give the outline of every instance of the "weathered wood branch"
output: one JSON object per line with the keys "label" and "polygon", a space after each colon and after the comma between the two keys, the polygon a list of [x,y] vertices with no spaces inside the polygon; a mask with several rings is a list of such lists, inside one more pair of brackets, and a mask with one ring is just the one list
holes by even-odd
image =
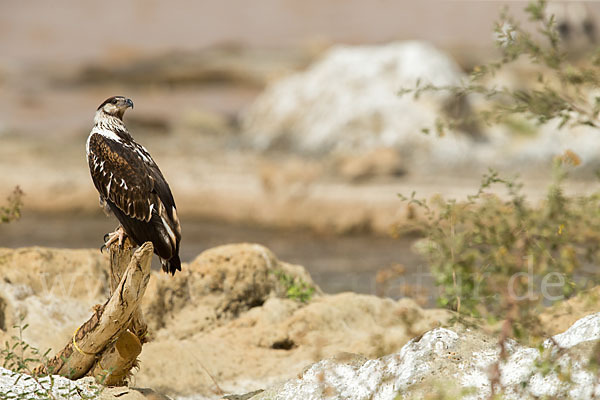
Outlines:
{"label": "weathered wood branch", "polygon": [[[132,316],[131,322],[127,330],[124,331],[115,342],[111,344],[102,354],[90,371],[89,375],[93,376],[99,381],[108,386],[124,384],[132,368],[137,365],[137,358],[142,349],[142,344],[147,341],[147,325],[144,320],[141,308],[137,307]],[[113,243],[109,249],[110,261],[110,295],[112,296],[115,292],[131,260],[133,252],[134,245],[128,237],[125,237],[123,244],[120,248],[117,243]]]}
{"label": "weathered wood branch", "polygon": [[94,376],[97,380],[107,386],[111,386],[124,384],[132,368],[136,365],[138,356],[142,350],[142,344],[136,335],[128,330],[125,330],[119,337],[107,350],[103,352],[100,358],[91,369],[89,375]]}
{"label": "weathered wood branch", "polygon": [[[34,372],[38,374],[53,373],[76,379],[81,377],[88,373],[98,359],[104,372],[116,369],[113,365],[109,365],[110,360],[122,358],[118,348],[124,349],[123,342],[118,340],[130,325],[139,306],[149,280],[153,247],[151,243],[147,242],[138,249],[128,263],[119,284],[115,286],[110,298],[104,305],[97,307],[93,316],[77,329],[71,341],[45,365],[39,366]],[[115,357],[113,347],[119,353],[119,357]],[[132,346],[127,346],[128,352]],[[137,355],[131,358],[135,361]]]}
{"label": "weathered wood branch", "polygon": [[[125,271],[126,267],[130,262],[133,252],[134,245],[128,237],[126,237],[121,248],[116,243],[112,244],[109,250],[110,258],[110,295],[112,296],[122,277]],[[135,334],[143,344],[147,341],[147,323],[146,325],[140,306],[134,312],[131,324],[128,329]]]}
{"label": "weathered wood branch", "polygon": [[115,242],[109,247],[110,275],[110,279],[109,283],[110,287],[110,297],[115,291],[115,290],[120,283],[123,275],[132,257],[134,246],[129,237],[125,237],[121,247]]}

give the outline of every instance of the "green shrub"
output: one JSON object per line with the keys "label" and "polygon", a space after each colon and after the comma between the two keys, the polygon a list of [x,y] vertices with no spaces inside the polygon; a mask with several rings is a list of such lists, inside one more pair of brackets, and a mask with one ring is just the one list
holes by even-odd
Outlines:
{"label": "green shrub", "polygon": [[[465,201],[459,202],[438,197],[428,200],[417,198],[414,192],[410,197],[400,196],[411,207],[410,219],[398,227],[398,233],[418,230],[425,236],[415,247],[426,259],[439,290],[438,304],[456,311],[458,320],[471,323],[486,320],[497,333],[501,359],[490,369],[492,399],[502,398],[508,391],[502,385],[500,364],[507,359],[507,340],[512,336],[529,345],[538,345],[545,334],[538,316],[544,307],[556,301],[561,301],[599,283],[600,277],[594,270],[600,265],[600,193],[580,196],[566,196],[563,190],[567,169],[580,163],[579,157],[571,151],[556,158],[552,168],[553,180],[543,200],[536,204],[526,198],[521,184],[516,180],[503,178],[493,170],[484,176],[479,190]],[[594,94],[600,84],[600,52],[596,49],[573,63],[567,55],[567,48],[561,43],[554,17],[547,14],[545,0],[529,2],[525,10],[536,31],[523,29],[505,10],[495,28],[496,43],[502,55],[498,61],[474,67],[466,81],[458,86],[439,87],[418,81],[414,88],[401,90],[400,94],[412,93],[416,98],[425,92],[446,91],[462,97],[474,94],[485,100],[478,111],[467,118],[481,125],[504,124],[517,134],[535,135],[534,125],[555,121],[560,127],[580,125],[596,127],[600,108],[600,96]],[[495,73],[517,60],[529,62],[537,77],[518,89],[491,83]],[[554,372],[568,389],[573,382],[569,365],[560,364],[561,351],[548,351],[539,345],[540,357],[531,373],[544,376]],[[437,120],[435,126],[422,129],[426,133],[433,130],[441,135],[466,123],[465,119],[452,119],[446,116]],[[582,360],[587,369],[595,373],[596,381],[589,384],[593,387],[599,382],[597,345],[590,360]],[[456,398],[449,390],[441,390],[434,398]],[[504,191],[500,194],[492,192],[499,187]]]}
{"label": "green shrub", "polygon": [[[425,257],[440,291],[439,304],[469,316],[486,317],[492,320],[504,318],[513,307],[518,311],[516,333],[529,321],[528,332],[536,327],[534,320],[541,307],[554,301],[566,299],[580,290],[599,283],[600,279],[594,274],[588,277],[584,270],[585,265],[600,265],[600,193],[587,196],[569,197],[564,194],[561,186],[565,178],[564,165],[573,157],[568,155],[555,162],[555,180],[548,190],[545,199],[538,204],[530,204],[522,193],[520,183],[503,179],[493,170],[483,178],[479,191],[464,202],[435,198],[430,201],[401,197],[412,205],[422,208],[424,217],[410,221],[399,227],[399,231],[420,229],[426,237],[416,247]],[[506,188],[506,196],[500,196],[489,192],[495,184]]]}
{"label": "green shrub", "polygon": [[[553,168],[554,182],[548,189],[545,200],[539,204],[531,204],[525,197],[518,182],[501,178],[494,171],[484,177],[480,190],[463,203],[438,198],[428,202],[411,197],[409,201],[425,210],[426,219],[403,229],[421,229],[427,238],[419,244],[419,250],[426,258],[441,292],[438,303],[466,315],[494,319],[512,318],[515,334],[534,333],[539,326],[536,322],[539,309],[555,300],[567,298],[584,288],[598,283],[598,277],[586,275],[585,266],[599,264],[600,195],[573,197],[565,196],[562,189],[566,166],[581,163],[577,155],[568,151],[558,158]],[[478,95],[486,100],[485,105],[469,118],[488,124],[502,123],[512,127],[519,126],[519,132],[532,130],[527,121],[541,124],[551,121],[560,121],[560,126],[573,125],[595,126],[600,110],[600,97],[589,94],[600,85],[600,53],[592,52],[576,63],[570,61],[557,31],[555,17],[546,13],[546,1],[538,0],[529,3],[525,10],[534,29],[524,29],[505,9],[495,27],[495,38],[501,56],[497,61],[474,67],[469,77],[462,85],[439,87],[420,82],[414,88],[402,90],[401,94],[411,93],[416,96],[429,91],[447,91],[459,96]],[[491,83],[489,78],[512,62],[526,59],[537,74],[537,80],[526,87],[514,89]],[[440,135],[466,121],[439,119],[434,128]],[[490,192],[492,185],[502,185],[507,193],[502,198]]]}

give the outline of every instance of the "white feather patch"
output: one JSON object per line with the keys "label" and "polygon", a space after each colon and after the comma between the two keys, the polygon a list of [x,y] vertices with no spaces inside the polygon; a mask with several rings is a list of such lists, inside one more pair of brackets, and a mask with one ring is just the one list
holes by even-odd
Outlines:
{"label": "white feather patch", "polygon": [[152,214],[154,209],[154,205],[155,204],[151,203],[149,209],[149,214],[147,220],[147,222],[149,222],[152,216]]}
{"label": "white feather patch", "polygon": [[101,129],[95,126],[92,131],[92,134],[96,133],[101,135],[106,138],[117,142],[122,143],[121,139],[116,133],[111,130],[105,129]]}
{"label": "white feather patch", "polygon": [[180,236],[181,234],[181,230],[179,221],[176,209],[174,205],[172,208],[172,212],[173,218],[175,225],[175,229]]}
{"label": "white feather patch", "polygon": [[89,159],[90,152],[89,149],[90,142],[90,139],[92,135],[92,133],[91,132],[87,139],[86,144],[86,154]]}
{"label": "white feather patch", "polygon": [[135,151],[142,159],[143,160],[148,163],[152,162],[152,160],[149,156],[149,154],[146,149],[142,146],[138,144],[135,148]]}
{"label": "white feather patch", "polygon": [[171,228],[164,218],[161,215],[161,219],[164,226],[171,240],[171,243],[173,247],[174,249],[176,245],[176,238]]}
{"label": "white feather patch", "polygon": [[89,143],[91,135],[95,133],[99,134],[106,138],[117,142],[122,144],[122,139],[114,132],[117,130],[126,130],[123,122],[113,116],[109,116],[100,110],[96,112],[94,119],[94,126],[91,132],[86,145],[86,150],[89,155]]}

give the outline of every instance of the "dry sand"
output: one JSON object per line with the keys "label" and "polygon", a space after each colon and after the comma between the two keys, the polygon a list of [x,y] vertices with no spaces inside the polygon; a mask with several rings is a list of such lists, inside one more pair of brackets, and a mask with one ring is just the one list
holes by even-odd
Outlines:
{"label": "dry sand", "polygon": [[[151,330],[151,342],[145,345],[140,360],[142,364],[132,380],[133,386],[149,387],[170,395],[198,395],[214,398],[225,392],[239,393],[263,388],[272,383],[295,376],[306,365],[341,352],[361,353],[368,357],[376,357],[396,351],[411,338],[444,323],[451,315],[445,310],[422,310],[413,300],[405,299],[399,301],[351,293],[324,295],[317,286],[311,300],[306,303],[286,298],[286,288],[278,274],[284,273],[314,287],[311,278],[302,267],[281,262],[266,248],[251,243],[218,247],[203,253],[174,277],[153,273],[144,300],[144,311]],[[2,341],[14,333],[13,326],[21,314],[29,325],[24,334],[24,339],[40,349],[58,349],[65,345],[78,325],[87,319],[93,305],[104,300],[107,292],[106,273],[107,259],[95,250],[65,250],[41,248],[0,249],[0,270],[4,278],[0,293],[0,334]]]}

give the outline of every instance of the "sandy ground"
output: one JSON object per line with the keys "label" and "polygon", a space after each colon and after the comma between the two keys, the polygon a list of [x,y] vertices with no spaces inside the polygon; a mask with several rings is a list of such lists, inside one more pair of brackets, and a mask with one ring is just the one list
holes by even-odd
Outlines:
{"label": "sandy ground", "polygon": [[[257,244],[236,244],[213,248],[203,252],[173,277],[159,272],[152,273],[142,304],[145,319],[150,328],[150,342],[144,345],[139,366],[131,381],[131,386],[150,388],[177,398],[216,399],[227,393],[247,393],[295,377],[314,362],[331,357],[348,357],[348,353],[361,354],[369,360],[396,352],[409,340],[439,326],[452,326],[450,310],[424,309],[408,298],[398,300],[347,292],[334,295],[323,294],[303,267],[282,261],[268,249]],[[33,247],[17,249],[0,248],[0,271],[4,279],[0,283],[0,341],[8,340],[17,331],[11,326],[29,324],[23,335],[25,341],[42,350],[50,348],[55,352],[66,344],[77,327],[90,316],[94,305],[105,301],[108,291],[108,257],[90,249],[73,250]],[[544,330],[548,335],[563,331],[580,318],[597,310],[598,292],[597,287],[545,311],[540,315]],[[287,284],[277,277],[282,273],[315,289],[308,302],[287,297]]]}
{"label": "sandy ground", "polygon": [[[151,341],[144,346],[139,370],[132,379],[132,386],[149,387],[173,396],[196,396],[200,398],[216,398],[225,393],[241,393],[262,388],[272,383],[295,376],[303,367],[319,359],[350,351],[377,357],[397,350],[411,338],[446,321],[450,312],[435,309],[423,310],[411,299],[395,300],[347,292],[335,295],[324,295],[303,267],[280,261],[268,248],[255,244],[238,244],[214,248],[202,253],[173,277],[157,272],[152,274],[143,302],[145,319],[149,326]],[[30,324],[24,334],[25,340],[37,348],[59,350],[77,327],[89,316],[93,305],[104,301],[107,294],[107,257],[94,250],[67,250],[35,247],[12,250],[0,248],[0,266],[4,279],[0,284],[0,340],[9,339],[20,316],[24,317],[22,324]],[[315,289],[307,303],[286,297],[287,287],[278,276],[280,272]]]}

